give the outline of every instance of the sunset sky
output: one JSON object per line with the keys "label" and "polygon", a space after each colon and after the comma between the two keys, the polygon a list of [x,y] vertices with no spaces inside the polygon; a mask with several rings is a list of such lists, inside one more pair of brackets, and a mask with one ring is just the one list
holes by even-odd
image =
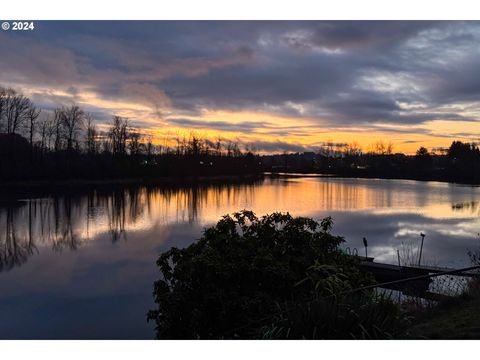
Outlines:
{"label": "sunset sky", "polygon": [[159,21],[141,22],[46,21],[35,23],[35,31],[0,31],[0,85],[14,87],[30,97],[46,113],[58,106],[76,103],[92,114],[101,128],[114,114],[128,117],[135,126],[144,128],[162,145],[179,135],[194,132],[201,137],[235,139],[244,144],[252,144],[259,152],[312,151],[327,142],[342,144],[357,141],[366,151],[370,144],[379,140],[392,142],[396,151],[412,153],[421,145],[430,149],[448,146],[452,140],[479,141],[480,134],[480,22],[449,22],[367,21],[261,22]]}

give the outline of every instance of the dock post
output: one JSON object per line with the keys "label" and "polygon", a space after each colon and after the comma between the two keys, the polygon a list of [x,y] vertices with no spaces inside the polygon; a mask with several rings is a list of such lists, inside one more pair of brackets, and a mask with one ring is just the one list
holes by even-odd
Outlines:
{"label": "dock post", "polygon": [[420,267],[421,262],[421,258],[422,254],[424,241],[425,235],[425,234],[421,232],[420,235],[422,239],[421,242],[421,244],[419,256],[418,264]]}
{"label": "dock post", "polygon": [[363,242],[365,249],[365,258],[369,257],[368,256],[367,247],[368,249],[368,243],[366,238],[364,236],[363,238]]}

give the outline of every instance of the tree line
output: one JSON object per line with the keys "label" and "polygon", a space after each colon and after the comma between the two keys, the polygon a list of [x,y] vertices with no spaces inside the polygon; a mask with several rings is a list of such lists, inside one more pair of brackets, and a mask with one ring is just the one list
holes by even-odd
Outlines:
{"label": "tree line", "polygon": [[147,178],[180,176],[250,174],[265,171],[331,173],[343,176],[355,176],[454,181],[480,183],[480,151],[477,144],[454,141],[449,148],[431,151],[421,146],[415,155],[395,154],[392,142],[375,141],[365,151],[355,142],[348,144],[329,141],[325,143],[314,152],[276,154],[259,157],[252,147],[242,146],[237,142],[219,138],[214,140],[201,138],[193,133],[172,137],[162,145],[154,144],[148,131],[134,127],[129,119],[114,114],[107,125],[98,126],[92,115],[77,105],[61,106],[49,111],[39,108],[27,97],[13,89],[0,87],[0,181],[13,180],[82,178],[91,179],[120,178]]}
{"label": "tree line", "polygon": [[186,135],[177,135],[175,139],[162,145],[154,144],[148,131],[134,127],[129,119],[114,114],[110,122],[102,127],[97,125],[92,114],[88,113],[78,105],[60,106],[51,111],[40,109],[26,96],[11,88],[0,88],[0,180],[11,180],[37,178],[76,177],[85,178],[170,176],[174,175],[216,175],[242,172],[247,173],[258,172],[254,151],[246,146],[243,150],[238,142],[224,140],[220,138],[213,140],[201,138],[193,133]]}
{"label": "tree line", "polygon": [[[132,126],[127,118],[115,115],[112,118],[107,130],[100,131],[91,113],[85,112],[79,105],[62,106],[55,109],[41,118],[42,109],[38,108],[30,99],[13,89],[0,87],[0,133],[11,135],[19,135],[27,139],[29,143],[44,152],[51,151],[75,151],[89,154],[108,153],[115,155],[133,155],[159,153],[167,153],[179,155],[195,155],[242,156],[242,151],[237,141],[224,141],[219,138],[214,141],[202,139],[194,134],[179,136],[175,138],[176,145],[153,145],[151,136]],[[246,152],[253,151],[249,147]]]}
{"label": "tree line", "polygon": [[414,155],[409,155],[394,152],[392,144],[379,141],[370,146],[365,152],[356,144],[345,144],[340,147],[323,147],[317,152],[309,152],[289,154],[281,154],[262,156],[261,161],[265,170],[275,172],[287,172],[326,173],[340,176],[392,178],[424,180],[432,180],[480,184],[480,149],[478,144],[471,142],[453,141],[449,147],[429,151],[426,147],[420,146]]}

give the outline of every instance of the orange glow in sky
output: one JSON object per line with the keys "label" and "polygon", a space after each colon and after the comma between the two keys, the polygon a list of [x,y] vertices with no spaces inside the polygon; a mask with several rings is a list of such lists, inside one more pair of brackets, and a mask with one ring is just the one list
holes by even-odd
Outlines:
{"label": "orange glow in sky", "polygon": [[43,21],[33,33],[0,32],[0,68],[2,75],[0,86],[12,87],[24,93],[47,114],[57,107],[76,103],[90,113],[102,130],[114,114],[128,118],[132,125],[151,135],[154,143],[172,146],[177,138],[194,134],[213,141],[219,138],[236,141],[242,146],[255,147],[259,153],[315,151],[326,143],[340,145],[356,142],[365,152],[377,141],[393,144],[393,152],[414,153],[421,145],[431,150],[448,147],[452,141],[478,142],[480,138],[480,83],[478,79],[480,30],[480,22],[374,21],[357,21],[189,22],[82,22],[76,23]]}

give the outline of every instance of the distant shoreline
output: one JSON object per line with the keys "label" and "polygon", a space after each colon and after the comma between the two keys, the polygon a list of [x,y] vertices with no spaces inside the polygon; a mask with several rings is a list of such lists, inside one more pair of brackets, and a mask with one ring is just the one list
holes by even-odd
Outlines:
{"label": "distant shoreline", "polygon": [[12,190],[58,188],[72,188],[96,186],[117,185],[157,185],[155,184],[181,185],[185,184],[189,185],[197,183],[201,184],[208,183],[215,183],[228,181],[230,183],[235,183],[250,180],[264,179],[264,174],[246,174],[244,175],[225,175],[203,176],[187,176],[147,178],[130,178],[108,179],[76,179],[54,180],[30,180],[10,182],[0,182],[0,191],[8,190]]}
{"label": "distant shoreline", "polygon": [[108,179],[76,179],[54,180],[28,180],[22,181],[0,182],[0,192],[4,192],[10,190],[16,191],[21,190],[49,189],[56,188],[76,188],[115,185],[186,185],[216,183],[231,184],[247,181],[255,180],[287,178],[335,178],[358,179],[399,180],[407,180],[427,182],[436,182],[474,186],[480,186],[478,183],[451,181],[445,179],[427,178],[403,177],[395,177],[361,174],[330,174],[306,172],[307,173],[295,172],[290,173],[286,172],[263,172],[265,173],[238,175],[186,176],[174,176],[151,178],[130,178]]}
{"label": "distant shoreline", "polygon": [[480,183],[455,181],[444,179],[433,178],[411,177],[407,177],[383,176],[363,174],[331,174],[315,173],[309,172],[304,174],[299,172],[290,173],[286,172],[276,173],[270,172],[266,172],[265,175],[272,178],[303,178],[307,177],[312,178],[337,178],[360,179],[367,179],[390,180],[406,180],[426,182],[437,182],[453,184],[476,186],[480,186]]}

